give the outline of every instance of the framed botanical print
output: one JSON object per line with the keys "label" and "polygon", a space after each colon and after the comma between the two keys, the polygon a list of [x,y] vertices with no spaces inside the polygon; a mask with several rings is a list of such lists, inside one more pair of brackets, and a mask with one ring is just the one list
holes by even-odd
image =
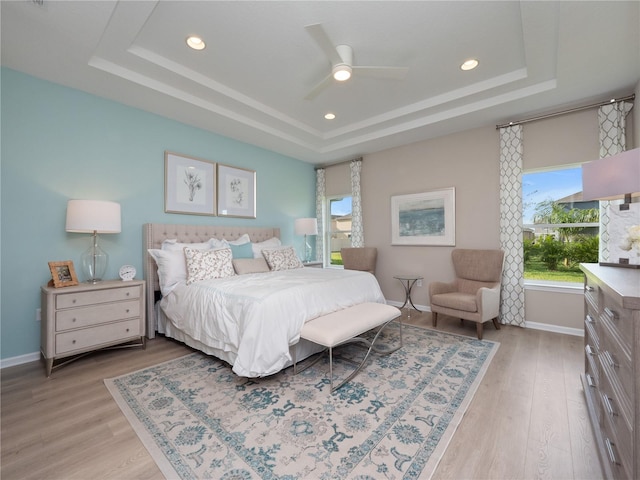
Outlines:
{"label": "framed botanical print", "polygon": [[217,167],[218,191],[217,212],[218,216],[224,216],[246,218],[256,218],[256,171],[219,164]]}
{"label": "framed botanical print", "polygon": [[173,213],[203,215],[216,215],[216,163],[167,151],[165,151],[165,213]]}

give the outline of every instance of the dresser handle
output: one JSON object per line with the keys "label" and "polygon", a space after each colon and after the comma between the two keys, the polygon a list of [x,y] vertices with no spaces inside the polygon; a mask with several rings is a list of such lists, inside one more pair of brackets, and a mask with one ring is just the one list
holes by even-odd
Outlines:
{"label": "dresser handle", "polygon": [[126,292],[126,295],[127,297],[130,296],[130,292]]}
{"label": "dresser handle", "polygon": [[594,290],[594,288],[592,286],[588,285],[585,286],[585,291],[589,292],[593,292]]}
{"label": "dresser handle", "polygon": [[610,351],[606,351],[605,350],[604,355],[608,362],[610,366],[617,369],[620,367],[619,363],[616,363],[614,355],[609,352]]}
{"label": "dresser handle", "polygon": [[618,320],[619,318],[619,317],[616,311],[612,310],[607,307],[605,307],[604,310],[605,314],[606,314],[611,317],[612,317],[613,320]]}
{"label": "dresser handle", "polygon": [[605,443],[610,462],[617,465],[618,463],[613,448],[614,445],[609,438],[605,438]]}
{"label": "dresser handle", "polygon": [[616,416],[618,415],[616,411],[614,411],[611,401],[611,398],[607,396],[609,395],[603,394],[602,396],[604,405],[606,409],[608,414],[612,416]]}
{"label": "dresser handle", "polygon": [[594,350],[593,349],[590,345],[586,345],[585,348],[586,353],[591,356],[594,356],[595,354]]}
{"label": "dresser handle", "polygon": [[590,314],[587,314],[586,317],[586,322],[592,324],[596,323],[595,322],[593,318]]}
{"label": "dresser handle", "polygon": [[76,344],[76,340],[74,340],[76,339],[72,340],[72,344]]}
{"label": "dresser handle", "polygon": [[72,302],[74,305],[76,303],[76,299],[73,299]]}
{"label": "dresser handle", "polygon": [[127,327],[126,332],[129,332],[131,330],[128,328]]}
{"label": "dresser handle", "polygon": [[587,373],[586,376],[587,383],[589,387],[595,387],[596,385],[591,375]]}
{"label": "dresser handle", "polygon": [[74,322],[76,322],[76,318],[74,317],[72,320],[72,322],[76,323]]}

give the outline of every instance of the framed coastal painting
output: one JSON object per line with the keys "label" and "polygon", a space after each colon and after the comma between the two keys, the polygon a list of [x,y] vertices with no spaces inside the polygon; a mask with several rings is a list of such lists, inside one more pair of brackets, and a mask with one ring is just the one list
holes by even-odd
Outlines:
{"label": "framed coastal painting", "polygon": [[165,213],[172,213],[216,216],[216,163],[171,152],[165,151]]}
{"label": "framed coastal painting", "polygon": [[452,187],[415,194],[391,196],[392,245],[420,245],[443,246],[455,246],[455,188]]}
{"label": "framed coastal painting", "polygon": [[226,165],[218,164],[217,168],[218,190],[217,213],[219,216],[223,216],[245,218],[256,218],[256,171]]}

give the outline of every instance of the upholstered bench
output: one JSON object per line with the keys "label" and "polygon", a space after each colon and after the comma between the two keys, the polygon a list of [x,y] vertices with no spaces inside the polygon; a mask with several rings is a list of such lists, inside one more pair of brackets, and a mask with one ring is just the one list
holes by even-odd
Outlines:
{"label": "upholstered bench", "polygon": [[[335,391],[353,378],[363,366],[372,350],[380,354],[390,354],[402,347],[402,324],[400,320],[401,312],[397,307],[378,303],[363,303],[316,318],[305,323],[299,337],[328,348],[323,352],[328,352],[329,358],[329,369],[331,392]],[[333,351],[335,347],[356,342],[362,343],[369,348],[367,353],[354,371],[336,387],[333,386]],[[383,329],[397,318],[400,326],[400,338],[399,345],[393,349],[383,350],[376,348],[375,343]],[[323,357],[321,353],[313,362],[298,370],[294,351],[294,373],[296,374],[310,367]],[[360,336],[367,331],[382,326],[371,341]]]}

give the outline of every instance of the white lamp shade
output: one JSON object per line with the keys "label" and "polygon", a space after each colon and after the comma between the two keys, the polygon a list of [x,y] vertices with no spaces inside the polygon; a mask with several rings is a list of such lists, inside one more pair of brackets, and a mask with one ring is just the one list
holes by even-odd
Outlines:
{"label": "white lamp shade", "polygon": [[317,222],[316,218],[301,218],[295,220],[295,231],[296,235],[317,235],[318,231]]}
{"label": "white lamp shade", "polygon": [[121,209],[119,203],[107,201],[87,200],[69,200],[67,205],[66,228],[66,232],[83,233],[121,233]]}
{"label": "white lamp shade", "polygon": [[627,194],[634,196],[640,196],[640,148],[637,148],[587,163],[582,166],[583,200],[613,200],[623,198]]}

